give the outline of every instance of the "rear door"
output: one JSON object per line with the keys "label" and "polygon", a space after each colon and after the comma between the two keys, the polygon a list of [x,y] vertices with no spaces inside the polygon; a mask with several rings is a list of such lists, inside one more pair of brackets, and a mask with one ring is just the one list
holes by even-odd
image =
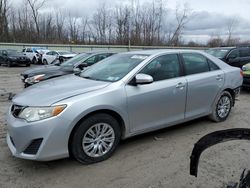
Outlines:
{"label": "rear door", "polygon": [[221,89],[224,83],[224,72],[214,63],[201,54],[195,53],[182,53],[182,57],[186,76],[187,84],[188,85],[187,90],[187,98],[186,107],[185,118],[190,118],[203,115],[207,115],[211,110],[212,105],[217,96]]}

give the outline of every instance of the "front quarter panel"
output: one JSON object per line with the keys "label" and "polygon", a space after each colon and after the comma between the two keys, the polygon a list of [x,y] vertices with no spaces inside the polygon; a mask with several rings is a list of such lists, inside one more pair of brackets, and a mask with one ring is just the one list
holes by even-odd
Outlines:
{"label": "front quarter panel", "polygon": [[55,104],[55,105],[60,104],[67,104],[67,107],[63,115],[67,120],[72,121],[66,132],[68,140],[73,129],[78,122],[87,115],[94,112],[101,110],[110,110],[115,112],[120,115],[124,122],[125,129],[123,133],[123,137],[127,137],[129,133],[129,123],[127,111],[126,97],[123,84],[118,84],[114,83],[105,88],[91,92],[87,93],[77,96],[66,99]]}

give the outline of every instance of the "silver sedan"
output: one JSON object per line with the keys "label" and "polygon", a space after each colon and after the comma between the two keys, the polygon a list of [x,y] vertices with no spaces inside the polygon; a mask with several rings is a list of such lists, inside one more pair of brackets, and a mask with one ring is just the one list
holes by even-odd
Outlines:
{"label": "silver sedan", "polygon": [[52,160],[67,157],[71,155],[81,163],[92,163],[104,160],[111,156],[115,150],[120,140],[136,135],[174,125],[204,116],[209,116],[213,121],[218,122],[226,120],[234,104],[242,83],[242,74],[240,69],[232,67],[217,59],[203,52],[188,50],[153,50],[122,53],[110,57],[78,74],[68,75],[43,82],[26,89],[14,98],[7,114],[8,131],[7,136],[7,143],[13,155],[20,158],[43,161]]}

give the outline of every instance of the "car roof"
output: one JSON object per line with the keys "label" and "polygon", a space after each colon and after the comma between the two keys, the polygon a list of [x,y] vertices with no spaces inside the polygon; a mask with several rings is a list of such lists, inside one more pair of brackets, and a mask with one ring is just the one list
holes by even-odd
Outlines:
{"label": "car roof", "polygon": [[150,55],[148,56],[160,54],[171,53],[186,53],[184,52],[188,53],[186,52],[193,53],[198,53],[202,51],[198,50],[184,49],[183,49],[157,49],[153,50],[145,50],[135,51],[125,52],[122,54],[127,54],[142,55]]}
{"label": "car roof", "polygon": [[209,48],[209,50],[217,49],[221,49],[224,50],[222,49],[228,50],[235,49],[237,47],[217,47],[213,48]]}

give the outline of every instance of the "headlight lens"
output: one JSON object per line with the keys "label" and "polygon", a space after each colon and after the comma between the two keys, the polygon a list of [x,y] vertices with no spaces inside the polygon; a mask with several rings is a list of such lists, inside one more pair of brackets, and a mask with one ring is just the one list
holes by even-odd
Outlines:
{"label": "headlight lens", "polygon": [[27,83],[32,83],[30,84],[35,83],[37,83],[44,79],[45,74],[42,74],[38,75],[31,77],[25,79],[26,84]]}
{"label": "headlight lens", "polygon": [[60,114],[66,107],[66,105],[57,105],[59,106],[43,107],[27,107],[17,116],[20,118],[24,119],[29,122],[32,122],[41,120],[56,116]]}

